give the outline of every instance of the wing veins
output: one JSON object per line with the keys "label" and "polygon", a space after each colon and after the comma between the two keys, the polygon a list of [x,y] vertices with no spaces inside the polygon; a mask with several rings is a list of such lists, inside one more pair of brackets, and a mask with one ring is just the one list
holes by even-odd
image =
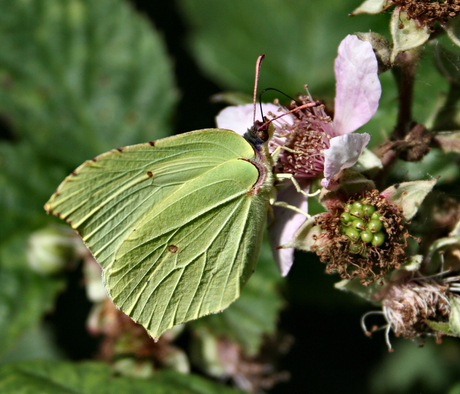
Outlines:
{"label": "wing veins", "polygon": [[[220,234],[228,223],[231,216],[236,212],[238,208],[244,200],[241,200],[236,202],[235,207],[232,211],[232,213],[228,215],[228,216],[227,220],[223,222],[220,226],[220,228],[216,233]],[[210,240],[208,244],[204,249],[204,253],[207,255],[214,241],[216,240],[217,236]],[[198,290],[198,285],[195,290],[194,295],[191,300],[188,306],[186,311],[186,315],[187,315],[195,297]],[[207,288],[200,302],[200,306],[199,310],[201,311],[201,307],[208,291],[208,288]],[[205,266],[203,269],[201,273],[200,280],[198,283],[200,283],[203,276]],[[207,257],[206,260],[204,261],[207,261]]]}
{"label": "wing veins", "polygon": [[[186,264],[179,267],[177,266],[173,269],[153,288],[142,306],[138,304],[140,298],[148,283],[146,276],[152,276],[156,269],[152,270],[154,266],[159,267],[158,261],[161,260],[162,253],[155,261],[150,264],[150,269],[145,270],[145,272],[139,279],[136,284],[132,284],[132,289],[124,298],[123,302],[120,306],[121,309],[136,290],[138,294],[130,309],[132,311],[137,304],[141,309],[139,314],[142,314],[148,302],[164,280],[178,269],[184,270],[183,271],[174,288],[176,289],[186,268],[198,261],[204,253],[206,256],[212,244],[216,238],[213,238],[206,247]],[[150,256],[163,246],[164,251],[169,242],[177,233],[181,227],[177,227],[168,238],[168,242],[162,244],[147,254],[134,265],[128,269],[120,267],[118,270],[125,271],[114,286],[115,286],[140,265],[149,259]],[[199,286],[197,286],[185,313],[187,317],[191,306],[196,297]],[[205,291],[199,302],[199,310],[201,310],[204,300],[210,288],[209,282]],[[235,207],[229,217],[237,211],[245,200],[240,198],[240,201],[236,201]],[[220,225],[220,229],[216,232],[221,233],[223,229],[230,221],[230,217]],[[213,223],[216,217],[210,217],[210,222],[203,224],[203,229]],[[203,277],[204,270],[207,265],[207,257],[201,271],[201,280]],[[170,302],[169,300],[163,311],[163,317],[167,310]],[[144,284],[141,291],[137,288],[144,280]],[[174,294],[174,289],[170,294],[169,299],[170,301]],[[122,289],[125,289],[132,283],[128,282]],[[209,213],[210,210],[203,213],[198,219],[203,215]],[[120,289],[119,293],[120,295],[124,292]],[[239,251],[239,245],[236,250]],[[198,234],[195,238],[200,236]],[[212,276],[211,283],[214,276]]]}
{"label": "wing veins", "polygon": [[[126,270],[123,265],[122,267],[125,271],[114,285],[116,286],[120,281],[134,269],[135,269],[147,259],[157,250],[161,249],[166,250],[166,244],[160,244],[157,248],[147,254],[130,268]],[[143,279],[147,276],[151,276],[156,270],[160,266],[157,264],[158,258],[154,263],[150,265],[150,268],[157,267],[153,271],[150,269],[145,270],[145,273],[133,287],[133,288],[125,298],[125,300],[122,305],[124,305],[124,303],[132,294]],[[170,239],[179,231],[178,227],[171,235],[169,238]],[[120,295],[130,282],[128,282],[121,290],[119,293]],[[118,271],[121,269],[113,270],[112,269],[111,273]],[[160,257],[164,255],[160,254]],[[137,298],[135,304],[138,300]],[[148,281],[145,282],[148,283]],[[177,267],[180,268],[182,267]]]}
{"label": "wing veins", "polygon": [[[157,216],[162,213],[167,209],[168,209],[175,203],[184,199],[195,193],[200,190],[201,190],[232,179],[223,179],[206,185],[196,189],[188,193],[177,200],[173,200],[173,204],[169,205],[166,204],[174,195],[183,188],[177,190],[166,199],[164,201],[161,205],[165,205],[164,207],[158,209],[155,216],[151,217],[146,217],[149,221],[153,220]],[[181,226],[186,226],[192,221],[197,219],[208,212],[229,202],[247,193],[243,190],[242,192],[229,196],[224,200],[219,201],[215,203],[215,205],[208,207],[203,211],[198,212],[192,217],[187,221],[181,224]],[[142,246],[146,243],[151,241],[152,239],[152,237],[137,245],[125,252],[126,254],[131,252],[137,248]],[[161,232],[158,236],[163,234]]]}
{"label": "wing veins", "polygon": [[[86,215],[81,218],[79,222],[73,224],[77,227],[81,226],[87,220],[93,216],[105,206],[108,202],[112,201],[122,193],[126,191],[130,187],[134,186],[144,180],[144,177],[139,177],[140,171],[138,173],[130,178],[125,182],[123,183],[123,187],[117,189],[116,192],[111,194],[110,197],[105,197],[105,195],[100,195],[97,203]],[[97,192],[96,194],[90,195],[92,196],[84,201],[88,202],[92,197],[97,196]]]}
{"label": "wing veins", "polygon": [[[246,229],[248,221],[249,215],[245,215],[246,220],[245,221],[244,226],[242,226],[242,230],[240,232],[240,236],[238,237],[237,248],[236,248],[234,256],[238,255],[239,250],[240,252],[241,244],[241,240]],[[233,267],[235,263],[236,258],[233,258],[231,267],[229,269],[229,274],[233,269]],[[229,275],[227,275],[225,289],[228,285]],[[222,295],[220,303],[222,304],[224,293],[222,293]],[[246,208],[247,212],[250,208],[250,203]],[[238,285],[240,288],[240,283],[238,283]],[[239,292],[241,292],[241,289],[239,288]]]}

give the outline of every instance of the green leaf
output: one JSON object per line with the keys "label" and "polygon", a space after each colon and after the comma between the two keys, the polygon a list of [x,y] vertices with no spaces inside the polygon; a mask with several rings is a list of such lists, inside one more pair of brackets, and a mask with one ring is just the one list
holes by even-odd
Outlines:
{"label": "green leaf", "polygon": [[383,26],[388,23],[379,18],[348,18],[353,7],[350,3],[339,0],[330,0],[321,8],[313,1],[253,0],[249,2],[244,0],[235,0],[231,2],[218,2],[211,0],[180,0],[179,4],[184,16],[191,27],[190,45],[192,54],[198,63],[207,74],[227,88],[234,89],[251,94],[254,81],[254,67],[258,55],[265,53],[266,57],[262,65],[259,87],[276,87],[292,95],[302,91],[307,82],[313,94],[318,94],[318,89],[327,88],[331,102],[334,94],[334,82],[333,61],[336,56],[339,43],[348,34],[357,31],[377,30],[377,26]]}
{"label": "green leaf", "polygon": [[45,313],[49,312],[53,307],[55,298],[64,286],[63,278],[51,276],[42,276],[30,270],[28,264],[26,256],[27,246],[27,235],[19,234],[8,243],[0,248],[0,331],[2,338],[0,342],[0,355],[14,345],[16,340],[26,331],[37,325]]}
{"label": "green leaf", "polygon": [[451,131],[453,132],[438,133],[434,138],[434,139],[438,145],[442,150],[445,153],[453,152],[460,153],[460,131]]}
{"label": "green leaf", "polygon": [[316,218],[314,215],[305,221],[297,231],[293,239],[285,245],[286,248],[291,247],[301,250],[309,252],[311,251],[312,246],[317,245],[317,236],[319,236],[321,231],[320,226],[315,226]]}
{"label": "green leaf", "polygon": [[451,336],[455,335],[450,328],[449,323],[444,323],[427,320],[425,320],[425,323],[434,330],[435,330],[445,335],[447,335]]}
{"label": "green leaf", "polygon": [[353,11],[351,15],[355,16],[362,13],[377,14],[383,11],[389,7],[391,2],[390,0],[365,0],[360,6]]}
{"label": "green leaf", "polygon": [[449,327],[451,332],[456,336],[460,336],[460,299],[455,296],[450,297],[451,311],[449,318]]}
{"label": "green leaf", "polygon": [[31,228],[46,224],[48,220],[43,214],[43,204],[48,197],[50,192],[65,174],[62,167],[51,164],[47,165],[45,161],[40,157],[34,146],[24,141],[19,143],[0,143],[0,216],[2,220],[2,226],[0,226],[0,238],[1,242],[7,241],[9,236],[25,228]]}
{"label": "green leaf", "polygon": [[460,85],[460,53],[457,51],[448,50],[445,46],[441,44],[436,40],[433,44],[433,51],[434,59],[436,67],[441,74],[445,77],[447,81],[456,85]]}
{"label": "green leaf", "polygon": [[357,162],[350,168],[351,170],[366,174],[370,176],[377,174],[377,172],[383,168],[382,162],[373,152],[368,149],[364,148],[361,155],[359,157]]}
{"label": "green leaf", "polygon": [[[391,342],[396,342],[394,348],[394,353],[387,353],[374,368],[373,374],[371,374],[370,392],[377,394],[390,393],[399,393],[420,392],[420,390],[414,390],[414,387],[423,387],[423,392],[444,393],[447,385],[449,385],[451,372],[450,370],[452,362],[448,360],[448,356],[442,357],[440,353],[440,346],[435,344],[434,341],[427,341],[421,350],[415,342],[395,339]],[[458,376],[458,369],[455,369],[454,376]],[[446,343],[445,350],[450,346]],[[457,354],[454,349],[455,356]],[[451,346],[455,344],[450,343]]]}
{"label": "green leaf", "polygon": [[392,203],[399,206],[403,209],[404,219],[409,220],[413,218],[417,212],[418,209],[427,195],[432,190],[438,179],[439,178],[435,178],[428,181],[422,181],[404,182],[390,187],[384,190],[380,195]]}
{"label": "green leaf", "polygon": [[423,157],[422,161],[416,162],[407,162],[400,160],[396,163],[391,172],[392,178],[401,181],[417,181],[430,175],[436,176],[438,179],[437,186],[449,185],[460,177],[460,168],[456,162],[457,154],[453,153],[447,154],[438,149],[431,149],[429,153]]}
{"label": "green leaf", "polygon": [[7,365],[0,368],[0,392],[7,394],[43,393],[52,394],[118,394],[133,393],[164,394],[170,393],[179,394],[236,394],[241,392],[206,380],[200,377],[173,372],[162,372],[149,379],[140,379],[124,377],[117,377],[107,364],[92,362],[77,363],[49,361],[32,361]]}
{"label": "green leaf", "polygon": [[0,364],[3,364],[15,362],[22,362],[36,359],[59,360],[64,359],[65,357],[62,350],[57,346],[54,329],[51,325],[45,323],[34,326],[32,329],[24,332],[14,346],[10,348],[7,352],[1,355],[0,360]]}
{"label": "green leaf", "polygon": [[440,254],[438,253],[444,250],[445,250],[450,246],[460,243],[460,236],[458,235],[450,235],[449,233],[449,236],[436,239],[430,246],[427,253],[426,257],[426,261],[428,262],[435,256]]}
{"label": "green leaf", "polygon": [[320,195],[318,199],[321,204],[326,208],[328,207],[328,201],[332,199],[340,198],[341,195],[345,195],[349,196],[358,193],[362,192],[364,190],[370,190],[375,188],[374,182],[366,177],[360,173],[350,169],[346,169],[341,172],[340,182],[338,188],[332,191],[323,188]]}
{"label": "green leaf", "polygon": [[458,221],[455,226],[453,230],[449,233],[449,236],[454,237],[460,237],[460,221]]}
{"label": "green leaf", "polygon": [[264,335],[273,334],[276,330],[277,321],[280,310],[283,305],[283,299],[279,293],[278,287],[283,280],[273,260],[269,244],[265,241],[256,270],[238,300],[222,313],[208,316],[192,323],[197,327],[205,326],[215,337],[223,336],[239,343],[247,354],[252,355],[259,351]]}
{"label": "green leaf", "polygon": [[173,83],[172,68],[162,40],[145,18],[137,15],[126,1],[116,0],[73,0],[64,2],[57,0],[33,0],[13,2],[6,0],[0,0],[0,36],[0,111],[13,125],[18,138],[26,138],[44,159],[62,162],[69,170],[82,161],[110,148],[146,141],[169,134],[169,124],[177,93]]}
{"label": "green leaf", "polygon": [[460,46],[460,16],[456,15],[458,16],[454,18],[450,18],[446,26],[443,26],[445,29],[450,39],[458,46]]}
{"label": "green leaf", "polygon": [[360,278],[355,278],[351,280],[345,279],[335,283],[334,287],[339,290],[344,291],[350,291],[356,295],[374,303],[376,303],[375,297],[373,297],[375,293],[381,290],[381,285],[376,285],[375,283],[369,286],[363,286],[360,282]]}
{"label": "green leaf", "polygon": [[448,394],[460,394],[460,383],[456,383],[453,387],[451,387],[447,393]]}
{"label": "green leaf", "polygon": [[4,267],[0,267],[0,331],[2,334],[2,339],[0,342],[0,353],[5,352],[8,348],[14,344],[16,339],[22,334],[40,321],[44,313],[49,312],[53,306],[55,298],[58,293],[63,287],[63,281],[59,279],[44,277],[27,270],[12,270]]}

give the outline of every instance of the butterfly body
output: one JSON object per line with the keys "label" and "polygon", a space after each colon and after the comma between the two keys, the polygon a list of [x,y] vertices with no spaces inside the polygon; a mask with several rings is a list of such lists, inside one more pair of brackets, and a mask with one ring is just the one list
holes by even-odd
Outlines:
{"label": "butterfly body", "polygon": [[102,268],[104,284],[115,305],[144,327],[155,338],[172,326],[224,309],[239,296],[242,288],[255,268],[260,250],[269,202],[273,192],[274,179],[271,161],[265,149],[255,148],[241,136],[229,130],[209,129],[191,132],[149,143],[130,146],[108,152],[84,163],[65,179],[44,207],[48,212],[66,220],[80,235]]}

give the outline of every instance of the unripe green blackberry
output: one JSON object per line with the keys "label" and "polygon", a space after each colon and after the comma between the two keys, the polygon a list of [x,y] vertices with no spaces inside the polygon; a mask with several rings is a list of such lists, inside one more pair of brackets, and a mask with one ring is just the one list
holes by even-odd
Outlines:
{"label": "unripe green blackberry", "polygon": [[340,232],[346,235],[350,243],[349,249],[351,253],[365,253],[366,247],[379,247],[384,244],[386,237],[383,223],[380,219],[381,215],[374,205],[364,202],[364,198],[345,205],[345,211],[340,214]]}
{"label": "unripe green blackberry", "polygon": [[398,268],[407,259],[405,249],[407,245],[406,240],[409,236],[404,221],[403,211],[401,207],[385,199],[378,190],[366,190],[355,196],[350,196],[348,201],[344,203],[337,199],[335,204],[331,204],[332,209],[327,213],[317,215],[315,223],[321,230],[317,237],[318,246],[315,250],[321,261],[327,264],[327,273],[338,272],[343,279],[351,279],[359,277],[362,284],[368,285],[376,281],[382,281],[389,271],[394,268]]}
{"label": "unripe green blackberry", "polygon": [[342,212],[340,219],[343,225],[347,226],[351,225],[352,222],[354,218],[353,217],[349,212]]}

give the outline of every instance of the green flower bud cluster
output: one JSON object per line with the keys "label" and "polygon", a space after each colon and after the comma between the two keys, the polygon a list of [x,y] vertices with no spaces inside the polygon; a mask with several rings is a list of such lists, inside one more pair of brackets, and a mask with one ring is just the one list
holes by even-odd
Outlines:
{"label": "green flower bud cluster", "polygon": [[369,244],[376,247],[382,246],[386,239],[386,235],[383,223],[380,219],[380,215],[373,205],[365,204],[362,199],[346,205],[345,210],[340,216],[342,233],[346,235],[351,242],[350,249],[351,253],[359,253],[363,252],[362,245]]}

